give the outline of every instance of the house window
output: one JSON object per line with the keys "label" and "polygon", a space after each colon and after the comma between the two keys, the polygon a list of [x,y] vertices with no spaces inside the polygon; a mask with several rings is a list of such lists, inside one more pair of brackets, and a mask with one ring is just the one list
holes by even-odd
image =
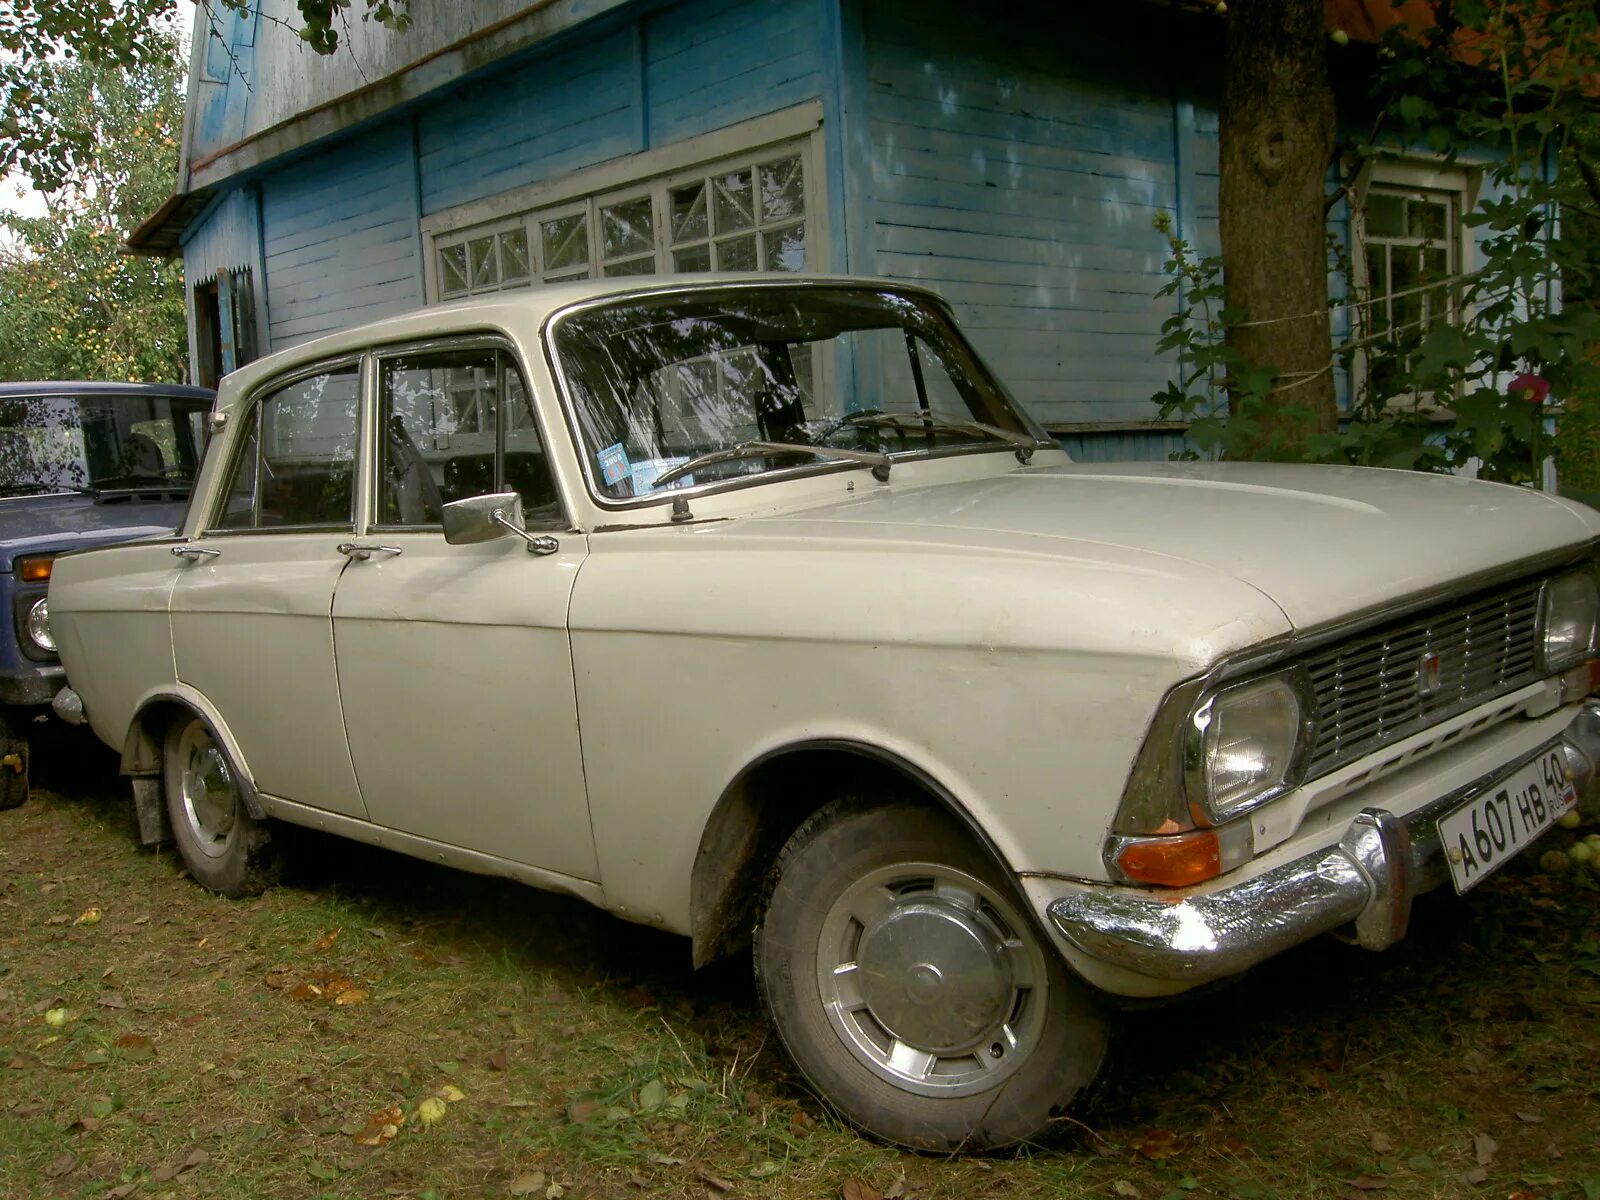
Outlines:
{"label": "house window", "polygon": [[[1470,205],[1467,173],[1407,163],[1378,163],[1355,211],[1356,267],[1364,299],[1357,342],[1365,348],[1365,380],[1381,392],[1388,392],[1384,372],[1405,370],[1408,348],[1442,325],[1460,320],[1462,277],[1469,267],[1461,217]],[[1398,350],[1398,356],[1382,352],[1388,349]]]}
{"label": "house window", "polygon": [[803,139],[522,212],[518,216],[435,238],[437,296],[446,299],[573,279],[719,271],[803,271],[812,266],[811,203],[808,198],[807,144]]}

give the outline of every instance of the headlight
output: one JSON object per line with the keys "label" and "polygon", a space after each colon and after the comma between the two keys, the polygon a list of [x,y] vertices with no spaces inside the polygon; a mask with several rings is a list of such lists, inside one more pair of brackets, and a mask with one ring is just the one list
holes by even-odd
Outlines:
{"label": "headlight", "polygon": [[1544,586],[1540,607],[1540,638],[1543,670],[1554,671],[1586,656],[1594,646],[1597,619],[1600,615],[1600,598],[1594,577],[1586,572],[1575,572],[1549,580]]}
{"label": "headlight", "polygon": [[1289,783],[1307,734],[1310,702],[1304,698],[1305,686],[1295,677],[1279,676],[1246,683],[1215,692],[1202,700],[1192,716],[1187,772],[1191,805],[1198,804],[1211,824],[1218,824]]}
{"label": "headlight", "polygon": [[40,649],[54,654],[57,649],[56,643],[51,633],[49,621],[48,598],[40,598],[31,605],[27,612],[24,623],[24,629],[29,639]]}

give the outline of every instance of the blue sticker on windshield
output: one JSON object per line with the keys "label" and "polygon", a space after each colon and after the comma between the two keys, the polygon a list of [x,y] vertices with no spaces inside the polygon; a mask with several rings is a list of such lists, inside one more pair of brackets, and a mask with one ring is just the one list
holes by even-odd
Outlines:
{"label": "blue sticker on windshield", "polygon": [[613,486],[620,482],[630,474],[630,466],[623,443],[616,443],[599,451],[597,457],[602,479],[607,486]]}

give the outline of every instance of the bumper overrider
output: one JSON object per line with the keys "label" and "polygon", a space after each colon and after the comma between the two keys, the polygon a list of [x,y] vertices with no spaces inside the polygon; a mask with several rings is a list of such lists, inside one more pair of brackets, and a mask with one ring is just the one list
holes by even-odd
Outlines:
{"label": "bumper overrider", "polygon": [[[1413,898],[1449,881],[1450,871],[1436,825],[1437,819],[1496,784],[1498,772],[1448,794],[1403,818],[1377,808],[1366,808],[1353,819],[1336,845],[1280,865],[1238,884],[1201,895],[1173,898],[1154,892],[1100,887],[1076,891],[1051,902],[1046,911],[1055,929],[1068,943],[1095,959],[1155,979],[1198,984],[1235,974],[1317,935],[1349,926],[1362,947],[1381,951],[1405,936]],[[1600,799],[1600,700],[1587,701],[1558,739],[1582,808],[1591,810]]]}

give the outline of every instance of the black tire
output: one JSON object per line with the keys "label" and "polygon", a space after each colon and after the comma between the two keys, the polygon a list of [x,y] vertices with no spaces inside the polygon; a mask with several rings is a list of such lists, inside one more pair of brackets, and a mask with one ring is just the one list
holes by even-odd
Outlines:
{"label": "black tire", "polygon": [[782,851],[756,933],[753,951],[759,988],[780,1038],[805,1079],[848,1122],[867,1133],[918,1151],[990,1151],[1043,1137],[1099,1072],[1109,1040],[1110,1022],[1087,988],[1071,976],[1001,869],[959,824],[937,809],[905,801],[870,807],[846,798],[823,807],[799,828]]}
{"label": "black tire", "polygon": [[175,843],[192,876],[205,887],[227,897],[238,898],[257,894],[273,882],[269,830],[249,815],[237,782],[239,773],[203,718],[190,713],[173,721],[164,741],[163,780],[166,804]]}
{"label": "black tire", "polygon": [[29,744],[23,719],[0,707],[0,811],[15,808],[25,803],[29,793]]}

